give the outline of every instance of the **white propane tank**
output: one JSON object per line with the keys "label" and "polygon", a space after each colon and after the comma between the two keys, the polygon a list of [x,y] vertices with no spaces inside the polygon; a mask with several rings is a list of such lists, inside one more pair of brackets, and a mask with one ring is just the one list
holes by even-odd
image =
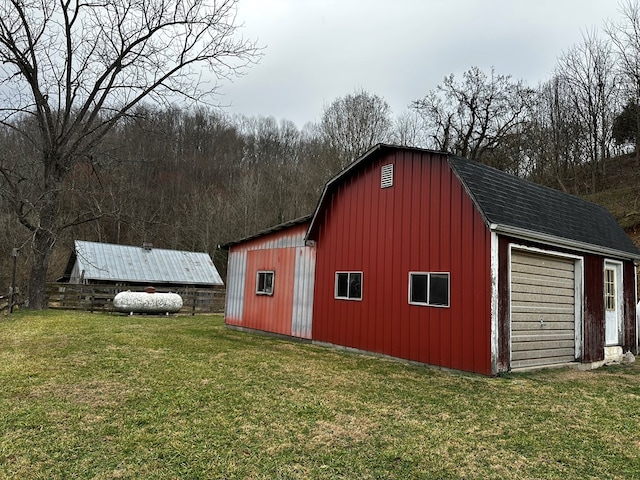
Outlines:
{"label": "white propane tank", "polygon": [[119,312],[132,314],[136,313],[157,314],[166,314],[179,312],[183,305],[183,301],[180,295],[175,293],[156,293],[154,288],[150,287],[143,292],[138,292],[124,291],[117,294],[113,300],[113,306],[115,310]]}

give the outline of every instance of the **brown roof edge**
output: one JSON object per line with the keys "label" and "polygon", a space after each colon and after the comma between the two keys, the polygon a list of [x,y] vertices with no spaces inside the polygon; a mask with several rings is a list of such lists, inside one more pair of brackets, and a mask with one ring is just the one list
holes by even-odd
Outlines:
{"label": "brown roof edge", "polygon": [[271,233],[274,233],[287,228],[298,225],[302,224],[311,220],[313,215],[309,214],[304,216],[273,226],[246,237],[233,241],[227,243],[219,246],[218,249],[229,250],[233,246],[241,243],[261,237]]}

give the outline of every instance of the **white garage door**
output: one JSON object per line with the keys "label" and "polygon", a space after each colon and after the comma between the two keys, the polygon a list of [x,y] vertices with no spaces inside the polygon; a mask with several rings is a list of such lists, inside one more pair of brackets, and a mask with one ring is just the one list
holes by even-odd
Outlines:
{"label": "white garage door", "polygon": [[512,252],[511,271],[511,369],[554,365],[575,361],[575,260],[515,250]]}

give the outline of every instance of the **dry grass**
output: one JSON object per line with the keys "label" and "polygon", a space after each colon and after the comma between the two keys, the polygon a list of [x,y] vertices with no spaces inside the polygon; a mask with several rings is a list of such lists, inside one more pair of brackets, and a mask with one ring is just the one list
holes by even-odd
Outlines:
{"label": "dry grass", "polygon": [[175,479],[230,478],[237,479],[520,478],[640,478],[640,367],[634,366],[607,368],[592,372],[558,370],[490,378],[447,372],[224,329],[220,317],[133,317],[45,312],[40,314],[21,313],[0,322],[0,478]]}

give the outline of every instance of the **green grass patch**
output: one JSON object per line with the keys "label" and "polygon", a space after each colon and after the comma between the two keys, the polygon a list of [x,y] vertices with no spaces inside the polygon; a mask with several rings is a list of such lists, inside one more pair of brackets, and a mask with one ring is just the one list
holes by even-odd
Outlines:
{"label": "green grass patch", "polygon": [[0,478],[41,479],[303,479],[558,478],[640,478],[640,368],[634,364],[590,372],[562,369],[492,378],[443,371],[226,329],[220,316],[147,317],[51,312],[36,313],[21,312],[0,320]]}

